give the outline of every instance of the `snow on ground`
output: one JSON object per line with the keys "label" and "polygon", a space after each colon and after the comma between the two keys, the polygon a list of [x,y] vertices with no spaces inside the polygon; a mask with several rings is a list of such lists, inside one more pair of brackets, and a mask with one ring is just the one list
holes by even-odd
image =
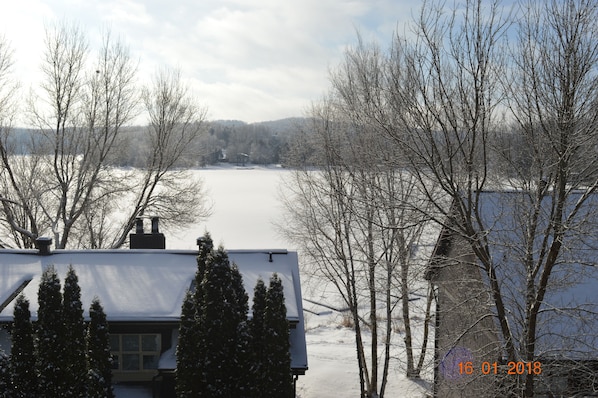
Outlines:
{"label": "snow on ground", "polygon": [[[297,384],[297,394],[299,398],[342,397],[359,397],[359,383],[354,330],[347,326],[347,314],[335,289],[331,284],[312,278],[304,277],[303,284],[304,311],[309,369],[305,376],[301,376]],[[428,366],[425,370],[422,380],[417,383],[404,377],[405,370],[403,334],[399,326],[392,334],[391,361],[385,397],[424,397],[431,388],[432,368]],[[421,339],[421,322],[417,322],[413,325],[414,341],[416,346]],[[364,342],[368,351],[371,339],[368,331],[364,331]],[[380,343],[378,352],[382,354],[384,347]],[[428,365],[433,355],[430,347]]]}
{"label": "snow on ground", "polygon": [[[167,249],[195,249],[195,239],[209,230],[216,244],[222,244],[228,249],[262,249],[283,248],[294,250],[276,231],[274,224],[284,221],[282,208],[278,200],[282,178],[291,171],[273,167],[237,168],[229,166],[194,170],[194,175],[202,178],[209,195],[209,200],[213,207],[213,214],[209,219],[178,232],[165,231]],[[330,306],[339,309],[342,305],[334,289],[322,282],[302,276],[302,288],[305,308],[317,314],[305,312],[306,334],[309,370],[297,380],[297,395],[301,398],[344,397],[355,397],[359,395],[359,379],[353,330],[343,325],[343,313],[326,307]],[[394,333],[393,360],[385,397],[424,398],[431,387],[432,371],[428,368],[423,380],[418,383],[405,379],[402,359],[404,355],[401,333]],[[122,391],[117,397],[137,398],[143,396]],[[427,355],[432,358],[433,354],[431,347]]]}
{"label": "snow on ground", "polygon": [[[300,376],[297,385],[297,398],[344,397],[359,397],[359,378],[356,355],[354,334],[352,329],[341,326],[337,317],[332,314],[320,319],[321,325],[315,328],[308,330],[306,334],[309,369],[304,376]],[[426,397],[426,387],[430,384],[422,380],[421,385],[406,379],[395,365],[389,374],[388,383],[385,396],[390,397]]]}

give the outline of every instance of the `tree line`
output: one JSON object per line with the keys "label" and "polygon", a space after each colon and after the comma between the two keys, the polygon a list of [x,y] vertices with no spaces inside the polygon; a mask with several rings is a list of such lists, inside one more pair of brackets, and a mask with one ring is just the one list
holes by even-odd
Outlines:
{"label": "tree line", "polygon": [[3,353],[0,357],[0,396],[8,398],[23,397],[86,397],[109,398],[114,396],[111,383],[111,370],[112,364],[109,341],[108,326],[103,308],[97,298],[93,300],[89,310],[90,318],[89,323],[84,321],[78,278],[73,268],[69,267],[62,292],[60,280],[53,266],[48,266],[42,275],[38,293],[38,301],[39,307],[36,321],[32,322],[29,307],[29,301],[21,294],[15,302],[13,323],[11,329],[11,352],[9,356]]}
{"label": "tree line", "polygon": [[178,397],[294,397],[289,346],[289,327],[286,315],[282,282],[276,274],[271,277],[268,289],[260,278],[254,289],[252,317],[248,319],[248,299],[239,270],[235,264],[231,264],[223,248],[214,249],[211,237],[207,233],[201,241],[197,260],[198,266],[194,281],[194,288],[188,292],[183,303],[177,350],[176,391]]}
{"label": "tree line", "polygon": [[[583,238],[598,215],[590,200],[598,188],[598,78],[598,5],[592,0],[521,1],[509,8],[495,1],[468,0],[450,10],[443,1],[425,1],[406,31],[394,33],[388,49],[358,36],[356,45],[347,50],[340,65],[330,72],[331,89],[312,109],[290,152],[298,169],[289,180],[287,235],[297,242],[305,255],[304,270],[332,282],[351,311],[354,327],[362,397],[383,397],[393,350],[391,326],[386,319],[397,316],[404,323],[405,371],[410,378],[421,374],[414,350],[425,355],[426,337],[408,336],[411,309],[422,301],[405,302],[415,290],[434,301],[420,283],[423,267],[417,261],[423,225],[428,221],[460,238],[473,254],[483,276],[501,346],[499,356],[506,361],[532,362],[552,352],[543,342],[540,318],[559,314],[580,324],[592,313],[582,308],[547,307],[544,300],[567,283],[573,287],[578,277],[567,272],[567,261],[587,262],[579,252],[571,251]],[[519,191],[524,199],[515,206],[523,225],[512,227],[521,251],[510,259],[510,274],[522,275],[516,286],[499,279],[495,270],[500,264],[488,236],[494,225],[483,217],[481,191],[507,189]],[[510,378],[503,395],[532,397],[539,388],[550,391],[549,381],[531,373]],[[590,380],[593,372],[578,361],[570,361],[570,370]],[[566,341],[575,337],[561,334],[560,354],[567,358]],[[372,346],[365,345],[364,330],[372,334]],[[428,319],[428,304],[417,310]],[[479,394],[489,396],[495,393],[492,386]],[[588,350],[596,357],[595,346]]]}
{"label": "tree line", "polygon": [[[176,168],[193,168],[226,163],[240,166],[250,164],[266,165],[281,164],[286,164],[289,145],[298,125],[302,123],[302,118],[292,118],[275,121],[254,123],[247,123],[240,121],[205,121],[199,134],[190,142],[184,155],[179,158],[175,164]],[[143,132],[144,127],[131,127],[127,133],[127,140],[123,143],[125,150],[121,149],[116,157],[112,160],[112,164],[119,167],[143,167],[144,148],[150,145]]]}
{"label": "tree line", "polygon": [[202,154],[199,165],[207,165],[219,162],[226,162],[240,165],[248,163],[255,164],[286,164],[286,158],[289,143],[291,140],[297,124],[302,120],[298,118],[290,118],[277,121],[247,124],[242,122],[234,122],[218,121],[210,122],[206,133],[198,141],[199,148],[198,153]]}
{"label": "tree line", "polygon": [[[189,142],[185,151],[174,163],[174,168],[193,168],[224,163],[229,163],[234,165],[249,164],[269,165],[278,164],[286,164],[289,145],[298,125],[302,123],[302,118],[291,118],[276,121],[255,123],[250,124],[240,121],[204,121],[199,129],[200,133]],[[117,149],[106,158],[106,165],[111,167],[128,168],[144,168],[147,163],[146,156],[151,147],[151,143],[147,134],[147,126],[124,126]],[[30,143],[41,139],[39,130],[14,127],[8,139],[12,155],[31,155]],[[40,149],[39,154],[52,155],[52,148]]]}

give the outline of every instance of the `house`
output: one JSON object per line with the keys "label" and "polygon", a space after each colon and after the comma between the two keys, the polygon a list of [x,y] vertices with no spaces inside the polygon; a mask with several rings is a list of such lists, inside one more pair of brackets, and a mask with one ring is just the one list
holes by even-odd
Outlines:
{"label": "house", "polygon": [[[103,305],[109,324],[111,348],[113,356],[113,381],[120,389],[129,385],[147,389],[149,396],[171,396],[164,391],[173,392],[173,380],[176,363],[175,353],[182,304],[186,291],[191,288],[197,267],[197,250],[165,250],[164,235],[158,231],[157,219],[153,219],[151,233],[144,233],[142,221],[138,220],[135,233],[130,236],[131,250],[50,250],[47,239],[38,240],[38,250],[0,249],[0,323],[12,323],[14,301],[21,292],[28,298],[33,320],[37,315],[37,294],[42,273],[48,265],[53,265],[63,281],[68,268],[71,264],[78,275],[83,306],[88,308],[94,297],[98,297]],[[307,370],[307,358],[297,252],[269,249],[265,250],[227,250],[229,259],[238,265],[251,304],[254,287],[259,277],[266,281],[276,272],[282,280],[288,319],[290,324],[291,367],[295,380]],[[0,332],[0,347],[10,352],[10,336],[4,327]],[[83,316],[88,317],[87,308]]]}
{"label": "house", "polygon": [[[469,241],[449,223],[443,227],[428,265],[427,276],[436,290],[436,304],[434,397],[502,396],[529,371],[535,373],[535,395],[541,397],[582,396],[598,396],[598,194],[589,197],[566,230],[559,259],[552,272],[549,287],[544,298],[538,320],[536,347],[537,360],[530,364],[519,360],[508,362],[504,356],[504,343],[488,278]],[[520,347],[525,314],[526,270],[522,259],[526,256],[541,256],[541,238],[534,239],[531,253],[527,252],[522,243],[528,231],[530,193],[522,191],[480,192],[479,201],[480,219],[485,228],[480,235],[487,239],[491,262],[506,310],[506,319],[514,335],[516,348]],[[548,217],[553,208],[549,195],[541,201],[539,216],[539,231],[549,228]],[[565,207],[565,214],[571,214],[583,192],[572,192]]]}

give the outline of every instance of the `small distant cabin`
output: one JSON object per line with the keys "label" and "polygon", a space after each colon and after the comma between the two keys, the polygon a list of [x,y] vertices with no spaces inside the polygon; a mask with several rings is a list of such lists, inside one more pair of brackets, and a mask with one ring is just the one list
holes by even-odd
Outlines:
{"label": "small distant cabin", "polygon": [[[99,297],[107,316],[113,360],[113,381],[117,395],[126,396],[127,389],[144,390],[148,397],[174,397],[174,373],[176,369],[176,349],[182,302],[187,291],[191,288],[197,268],[197,250],[166,250],[163,235],[158,231],[157,222],[153,223],[151,233],[144,233],[142,224],[138,221],[136,232],[130,236],[131,249],[107,250],[50,250],[48,245],[51,241],[41,239],[38,250],[0,249],[0,324],[10,324],[13,319],[14,301],[21,292],[29,299],[32,320],[36,320],[38,308],[37,296],[41,275],[48,265],[53,265],[62,281],[71,264],[78,275],[85,318],[89,318],[88,309],[94,297]],[[227,250],[229,259],[238,265],[248,295],[250,308],[255,284],[260,277],[267,283],[273,273],[277,273],[282,281],[290,330],[291,369],[295,380],[308,369],[297,252],[284,250],[266,249],[262,250]],[[3,327],[0,331],[0,347],[10,353],[10,333]]]}

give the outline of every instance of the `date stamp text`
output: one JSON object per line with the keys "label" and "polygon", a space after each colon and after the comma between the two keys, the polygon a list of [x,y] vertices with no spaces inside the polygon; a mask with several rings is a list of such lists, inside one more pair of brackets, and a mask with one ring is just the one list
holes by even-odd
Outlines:
{"label": "date stamp text", "polygon": [[473,361],[458,362],[458,370],[460,375],[471,375],[478,374],[487,375],[491,374],[524,375],[528,374],[539,375],[542,373],[542,365],[540,361],[529,362],[519,361],[511,361],[506,364],[506,367],[500,365],[496,362],[482,362],[479,367],[474,365]]}

